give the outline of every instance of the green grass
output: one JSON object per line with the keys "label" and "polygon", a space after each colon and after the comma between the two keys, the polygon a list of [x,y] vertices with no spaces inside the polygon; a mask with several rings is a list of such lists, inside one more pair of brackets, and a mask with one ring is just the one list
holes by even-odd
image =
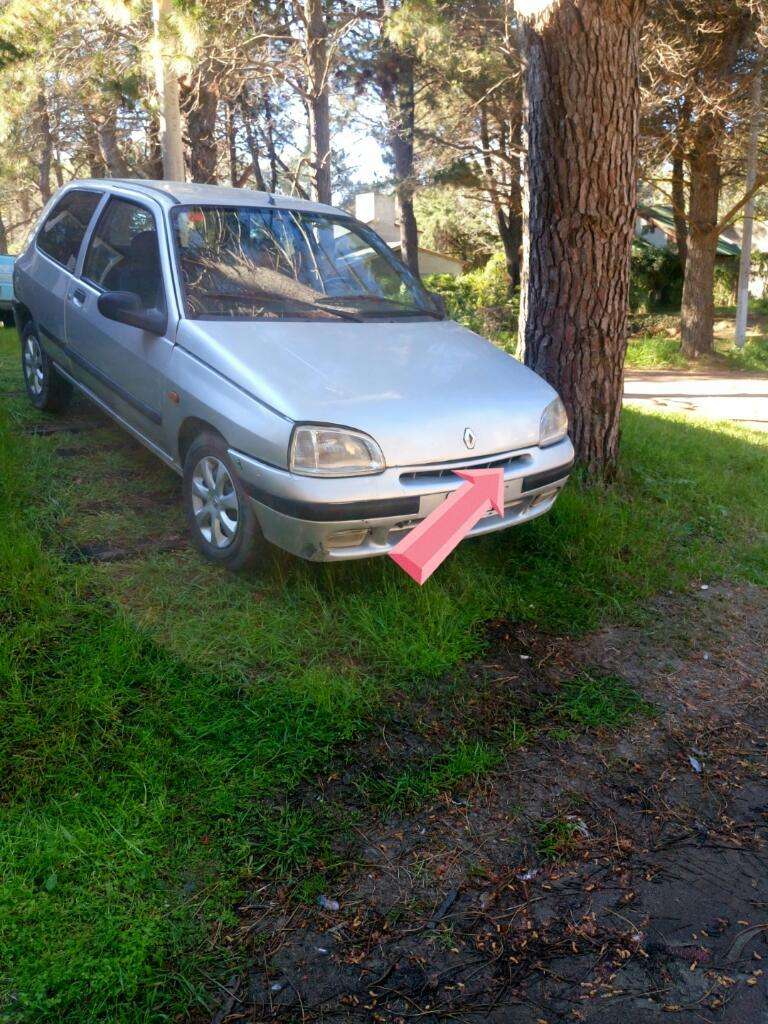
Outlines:
{"label": "green grass", "polygon": [[549,715],[556,716],[561,722],[587,729],[615,729],[627,724],[631,719],[640,714],[653,715],[653,707],[642,699],[631,686],[617,676],[593,676],[585,673],[563,683],[556,699],[547,710]]}
{"label": "green grass", "polygon": [[630,338],[627,350],[626,363],[627,368],[643,368],[647,369],[668,368],[687,368],[688,360],[683,356],[679,339],[660,336],[641,336]]}
{"label": "green grass", "polygon": [[[631,369],[685,369],[694,365],[682,354],[680,340],[663,336],[644,336],[630,339],[627,352],[626,366]],[[751,337],[747,341],[743,349],[737,349],[731,341],[717,340],[715,344],[716,351],[715,358],[719,366],[727,370],[737,370],[749,373],[768,373],[768,337]]]}
{"label": "green grass", "polygon": [[555,817],[539,823],[537,849],[543,860],[555,862],[565,860],[575,855],[578,851],[580,844],[580,838],[583,838],[583,828],[578,820],[574,820],[566,817]]}
{"label": "green grass", "polygon": [[436,756],[423,765],[409,767],[389,778],[375,779],[364,779],[361,788],[374,805],[382,807],[388,811],[413,807],[431,800],[468,779],[476,779],[485,774],[500,763],[502,755],[499,751],[481,742],[469,743],[463,742]]}
{"label": "green grass", "polygon": [[731,368],[756,373],[768,373],[768,338],[764,337],[748,339],[743,349],[732,347],[728,348],[723,354]]}
{"label": "green grass", "polygon": [[[745,346],[741,349],[736,348],[730,336],[715,336],[715,354],[706,361],[695,362],[689,360],[682,354],[680,337],[668,337],[668,329],[679,329],[679,314],[672,316],[649,316],[637,319],[645,333],[631,336],[627,347],[626,366],[630,369],[676,369],[699,368],[763,374],[768,372],[768,338],[764,333],[763,320],[748,334]],[[735,310],[721,309],[717,313],[732,319]]]}
{"label": "green grass", "polygon": [[[172,1019],[202,1004],[238,958],[227,938],[237,900],[255,875],[293,880],[302,892],[315,892],[334,863],[347,812],[319,799],[315,780],[355,755],[355,740],[379,725],[396,688],[400,714],[411,713],[426,685],[440,692],[447,673],[485,650],[485,621],[505,617],[575,634],[608,619],[641,620],[644,599],[660,591],[726,575],[768,583],[768,435],[626,412],[621,479],[613,489],[587,489],[575,478],[549,516],[524,527],[464,544],[421,589],[388,560],[318,567],[275,555],[250,577],[234,578],[204,564],[188,549],[110,565],[69,565],[59,555],[73,544],[140,536],[158,520],[139,500],[144,494],[174,495],[179,487],[172,474],[110,426],[79,436],[25,437],[19,427],[41,421],[22,398],[0,398],[0,773],[0,1021],[17,1024],[54,1020],[63,1024],[145,1023]],[[390,775],[387,803],[394,807],[428,798],[492,767],[496,753],[467,734],[461,746],[416,770]],[[15,339],[0,334],[0,390],[20,387]],[[591,695],[567,696],[558,714],[605,717]],[[162,515],[171,527],[181,520],[173,504]]]}

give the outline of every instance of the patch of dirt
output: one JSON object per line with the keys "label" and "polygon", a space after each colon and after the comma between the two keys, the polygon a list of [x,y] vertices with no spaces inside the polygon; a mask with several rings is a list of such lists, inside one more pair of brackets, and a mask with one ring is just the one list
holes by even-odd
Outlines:
{"label": "patch of dirt", "polygon": [[136,541],[130,544],[121,545],[110,542],[88,544],[66,549],[63,554],[64,560],[73,564],[80,564],[86,562],[108,563],[131,560],[144,555],[179,550],[188,546],[188,538],[182,534],[169,536],[151,537],[144,541]]}
{"label": "patch of dirt", "polygon": [[[756,1024],[768,1018],[768,601],[760,587],[723,585],[656,602],[644,627],[606,629],[580,640],[547,637],[503,623],[492,624],[493,656],[473,666],[475,706],[464,709],[463,723],[492,736],[504,722],[581,671],[619,675],[658,710],[617,733],[579,733],[558,742],[552,731],[508,756],[499,770],[475,788],[444,796],[423,810],[356,825],[353,849],[344,848],[349,867],[329,894],[340,910],[298,906],[267,884],[253,892],[228,940],[242,949],[248,968],[232,980],[215,1022],[390,1021],[640,1024],[668,1021]],[[438,748],[460,708],[462,685],[419,703],[421,715],[395,715],[379,737],[351,754],[346,770],[318,783],[313,799],[350,797],[356,768],[371,769],[378,757],[397,763]],[[560,861],[544,857],[542,822],[565,823],[568,839]]]}

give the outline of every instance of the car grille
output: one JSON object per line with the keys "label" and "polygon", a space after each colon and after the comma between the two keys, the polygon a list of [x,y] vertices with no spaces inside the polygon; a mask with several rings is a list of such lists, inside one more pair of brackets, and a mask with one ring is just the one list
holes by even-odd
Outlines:
{"label": "car grille", "polygon": [[531,461],[531,455],[527,453],[518,453],[493,457],[487,460],[460,462],[438,466],[426,467],[422,470],[407,471],[400,474],[400,481],[407,484],[415,482],[424,483],[438,483],[442,480],[455,479],[455,470],[470,470],[500,468],[504,470],[521,466],[527,462]]}

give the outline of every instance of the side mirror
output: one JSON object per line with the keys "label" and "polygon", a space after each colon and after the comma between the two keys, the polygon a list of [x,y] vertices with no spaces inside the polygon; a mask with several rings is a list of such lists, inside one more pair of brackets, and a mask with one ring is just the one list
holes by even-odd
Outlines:
{"label": "side mirror", "polygon": [[447,307],[444,296],[438,292],[430,291],[428,294],[436,310],[443,318],[449,318]]}
{"label": "side mirror", "polygon": [[140,299],[135,293],[124,291],[108,291],[100,295],[97,301],[97,308],[104,318],[136,327],[149,333],[160,336],[165,333],[167,325],[167,318],[166,314],[157,309],[144,309]]}

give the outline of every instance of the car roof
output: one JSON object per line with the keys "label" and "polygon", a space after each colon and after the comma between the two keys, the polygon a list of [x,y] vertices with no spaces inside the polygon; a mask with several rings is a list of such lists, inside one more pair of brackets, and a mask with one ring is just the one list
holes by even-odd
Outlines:
{"label": "car roof", "polygon": [[332,206],[294,197],[258,191],[247,188],[237,188],[206,184],[144,179],[111,179],[82,179],[69,183],[68,187],[97,187],[101,189],[116,190],[126,189],[154,197],[162,202],[168,208],[179,205],[211,205],[264,207],[269,206],[277,208],[350,215]]}

